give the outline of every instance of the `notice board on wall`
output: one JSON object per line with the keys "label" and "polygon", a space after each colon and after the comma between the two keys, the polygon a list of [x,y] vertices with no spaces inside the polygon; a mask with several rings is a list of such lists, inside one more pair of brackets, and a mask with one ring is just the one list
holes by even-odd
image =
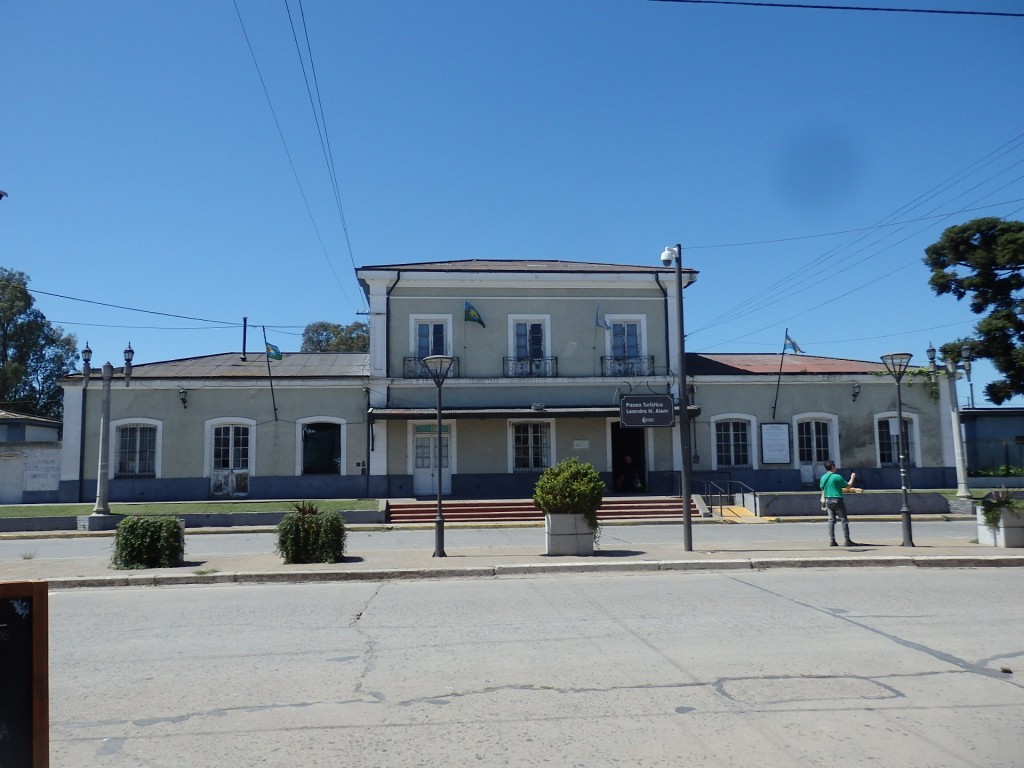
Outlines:
{"label": "notice board on wall", "polygon": [[762,423],[761,428],[761,456],[763,464],[791,464],[790,433],[789,425],[784,423]]}
{"label": "notice board on wall", "polygon": [[48,722],[48,586],[46,582],[0,583],[0,680],[4,681],[0,688],[0,766],[24,766],[32,768],[47,768],[49,764]]}

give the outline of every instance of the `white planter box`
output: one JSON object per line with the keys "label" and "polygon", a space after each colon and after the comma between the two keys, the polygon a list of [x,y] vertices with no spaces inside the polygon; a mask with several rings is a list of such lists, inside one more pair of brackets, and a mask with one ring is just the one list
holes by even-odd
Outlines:
{"label": "white planter box", "polygon": [[978,543],[983,545],[1010,548],[1024,548],[1024,516],[1020,511],[1003,509],[999,526],[995,528],[990,527],[985,524],[981,506],[977,505],[976,509],[977,531]]}
{"label": "white planter box", "polygon": [[545,514],[546,555],[564,555],[587,556],[592,555],[594,550],[594,533],[583,515],[569,514]]}

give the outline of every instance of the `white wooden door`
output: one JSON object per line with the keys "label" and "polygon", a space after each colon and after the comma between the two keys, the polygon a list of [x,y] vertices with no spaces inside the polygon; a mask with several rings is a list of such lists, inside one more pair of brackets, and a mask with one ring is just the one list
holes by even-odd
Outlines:
{"label": "white wooden door", "polygon": [[249,488],[249,427],[242,425],[224,425],[215,428],[211,473],[211,495],[215,498],[243,498],[248,496]]}
{"label": "white wooden door", "polygon": [[[436,496],[438,487],[437,454],[438,447],[437,443],[436,426],[418,425],[413,438],[413,493],[417,496]],[[449,441],[448,426],[443,426],[441,450],[441,467],[440,478],[442,495],[446,495],[451,493],[451,473],[449,457]]]}

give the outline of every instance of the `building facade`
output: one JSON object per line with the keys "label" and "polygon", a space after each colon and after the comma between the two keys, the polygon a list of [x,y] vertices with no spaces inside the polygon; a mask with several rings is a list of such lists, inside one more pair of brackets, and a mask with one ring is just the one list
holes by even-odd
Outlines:
{"label": "building facade", "polygon": [[[672,268],[566,262],[473,260],[364,267],[357,272],[369,303],[370,348],[367,354],[285,354],[283,360],[268,360],[264,354],[229,354],[133,366],[130,388],[116,370],[111,389],[109,486],[111,501],[230,498],[430,497],[438,492],[458,498],[528,498],[542,469],[572,455],[596,466],[613,492],[678,494],[681,458],[677,427],[629,428],[620,423],[620,404],[624,395],[669,395],[678,402],[675,272]],[[756,490],[799,490],[813,485],[826,457],[855,470],[870,488],[899,486],[895,384],[879,363],[795,355],[689,355],[683,390],[690,402],[693,492],[739,483]],[[904,420],[912,482],[917,488],[955,486],[948,429],[940,417],[942,394],[930,386],[903,386]],[[65,381],[65,423],[83,425],[63,441],[61,499],[87,501],[95,491],[99,432],[100,382]],[[442,413],[438,431],[438,389],[422,361],[433,354],[452,357],[452,371],[441,387]],[[696,272],[683,270],[686,287],[696,281]]]}

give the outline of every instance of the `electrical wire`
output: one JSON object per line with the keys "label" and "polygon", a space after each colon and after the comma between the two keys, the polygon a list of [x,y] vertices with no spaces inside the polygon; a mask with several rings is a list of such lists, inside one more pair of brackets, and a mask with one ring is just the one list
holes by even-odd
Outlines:
{"label": "electrical wire", "polygon": [[[313,83],[313,90],[316,94],[316,101],[315,105],[308,78],[306,74],[305,65],[288,2],[285,0],[294,41],[298,52],[308,95],[320,137],[321,147],[329,175],[353,273],[357,272],[352,245],[340,192],[329,132],[327,127],[312,48],[302,0],[298,0],[300,16]],[[363,306],[367,306],[365,300]]]}
{"label": "electrical wire", "polygon": [[987,11],[900,8],[834,5],[799,3],[767,2],[756,2],[752,0],[651,0],[658,2],[757,7],[819,10],[878,12],[952,15],[971,16],[1010,17],[1024,18],[1024,13]]}
{"label": "electrical wire", "polygon": [[325,260],[342,294],[350,305],[355,306],[355,303],[351,301],[336,271],[313,215],[307,196],[296,168],[268,89],[239,9],[237,0],[233,0],[234,7],[252,60],[257,72],[263,91],[280,139],[311,223],[321,248]]}
{"label": "electrical wire", "polygon": [[[815,287],[819,284],[818,275],[823,267],[830,262],[847,263],[859,255],[903,231],[913,222],[927,220],[938,208],[927,212],[923,218],[910,220],[902,224],[892,223],[892,219],[905,214],[948,190],[1024,145],[1024,132],[920,195],[868,228],[861,230],[858,236],[829,250],[781,276],[773,284],[762,286],[757,294],[746,298],[727,308],[687,335],[691,336],[729,321],[735,320],[751,314],[758,313],[771,306],[778,306],[783,300]],[[847,266],[842,272],[864,263],[932,226],[927,226],[870,254]],[[1024,162],[1022,158],[954,196],[954,200],[980,187]],[[872,242],[864,242],[876,228],[897,225],[896,230]],[[982,199],[1019,181],[1019,177],[986,194]],[[942,216],[952,217],[954,212]],[[848,251],[858,245],[857,250]]]}

